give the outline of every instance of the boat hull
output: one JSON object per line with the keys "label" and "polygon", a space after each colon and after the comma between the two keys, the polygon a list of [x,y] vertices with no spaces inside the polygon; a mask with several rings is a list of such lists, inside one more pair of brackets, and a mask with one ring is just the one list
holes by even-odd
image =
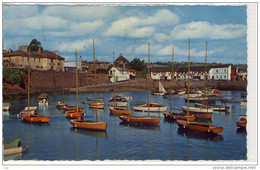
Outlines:
{"label": "boat hull", "polygon": [[[207,108],[193,107],[189,107],[189,112],[192,113],[211,113],[212,114],[213,113],[213,109],[209,108],[207,110]],[[187,106],[182,106],[183,111],[187,112],[185,111],[187,111]]]}
{"label": "boat hull", "polygon": [[64,109],[65,106],[66,108],[67,104],[62,103],[58,103],[57,105],[56,103],[56,108],[58,109],[62,109],[60,110]]}
{"label": "boat hull", "polygon": [[[158,103],[150,103],[150,112],[165,112],[167,108],[166,106],[162,106],[157,104]],[[136,106],[132,107],[135,109],[133,110],[139,111],[148,112],[148,104],[143,104],[145,105]]]}
{"label": "boat hull", "polygon": [[104,97],[96,98],[96,99],[93,97],[87,97],[85,98],[89,101],[96,101],[94,100],[100,101],[104,101]]}
{"label": "boat hull", "polygon": [[170,113],[164,112],[163,114],[165,118],[169,119],[178,120],[195,121],[193,120],[195,120],[195,116],[194,115],[190,115],[188,116],[182,113]]}
{"label": "boat hull", "polygon": [[147,117],[137,116],[120,116],[119,118],[123,121],[129,123],[143,124],[152,125],[158,125],[160,122],[160,118]]}
{"label": "boat hull", "polygon": [[85,129],[94,130],[105,131],[107,127],[107,123],[105,122],[94,121],[84,120],[70,120],[70,123],[73,127],[78,128]]}
{"label": "boat hull", "polygon": [[[219,105],[208,105],[208,107],[208,108],[213,110],[214,111],[227,111],[231,108],[229,106]],[[207,106],[207,105],[205,105],[201,103],[195,103],[195,106],[200,107],[206,108]]]}
{"label": "boat hull", "polygon": [[66,117],[69,118],[81,118],[83,115],[83,113],[81,112],[70,111],[66,111],[65,114]]}
{"label": "boat hull", "polygon": [[64,106],[63,108],[67,111],[75,112],[79,111],[77,112],[82,112],[83,110],[83,108],[82,107],[78,107],[78,110],[77,107],[73,106]]}
{"label": "boat hull", "polygon": [[132,113],[132,111],[130,110],[125,109],[121,108],[111,107],[109,109],[111,113],[115,114],[119,114],[124,115],[122,114],[127,115],[128,115]]}
{"label": "boat hull", "polygon": [[126,107],[128,103],[129,102],[117,101],[108,101],[108,106],[113,106],[122,107]]}
{"label": "boat hull", "polygon": [[243,121],[239,121],[236,123],[237,127],[242,128],[246,128],[247,122]]}
{"label": "boat hull", "polygon": [[203,133],[208,133],[215,134],[222,133],[224,129],[224,128],[206,124],[194,122],[189,122],[181,120],[177,120],[178,126],[183,129],[192,130],[190,131],[195,131]]}
{"label": "boat hull", "polygon": [[30,122],[34,123],[32,122],[39,123],[48,123],[51,119],[51,118],[43,116],[32,114],[25,114],[22,116],[22,120],[26,122]]}
{"label": "boat hull", "polygon": [[104,103],[88,103],[89,107],[92,108],[100,109],[104,109]]}

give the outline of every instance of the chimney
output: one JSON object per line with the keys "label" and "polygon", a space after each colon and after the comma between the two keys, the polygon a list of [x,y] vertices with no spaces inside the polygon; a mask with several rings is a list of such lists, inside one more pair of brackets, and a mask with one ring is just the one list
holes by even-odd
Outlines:
{"label": "chimney", "polygon": [[55,52],[55,54],[59,56],[59,53],[57,49]]}
{"label": "chimney", "polygon": [[119,55],[123,57],[123,53],[119,53],[121,54]]}

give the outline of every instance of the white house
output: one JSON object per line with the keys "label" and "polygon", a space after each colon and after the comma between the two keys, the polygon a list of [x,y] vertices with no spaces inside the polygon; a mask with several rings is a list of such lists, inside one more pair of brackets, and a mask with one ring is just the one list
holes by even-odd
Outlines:
{"label": "white house", "polygon": [[109,71],[109,77],[111,82],[115,82],[120,81],[129,80],[130,78],[130,74],[127,68],[123,67],[112,67]]}
{"label": "white house", "polygon": [[234,72],[234,66],[230,64],[230,65],[223,64],[225,65],[220,65],[216,67],[210,69],[209,72],[209,78],[212,80],[227,80],[229,81],[235,78],[232,77],[235,76],[233,72]]}

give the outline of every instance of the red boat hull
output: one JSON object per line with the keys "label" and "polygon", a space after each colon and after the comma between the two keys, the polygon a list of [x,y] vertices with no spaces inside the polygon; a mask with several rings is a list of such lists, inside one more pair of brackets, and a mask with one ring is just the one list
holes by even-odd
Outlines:
{"label": "red boat hull", "polygon": [[26,114],[22,116],[22,120],[26,122],[30,122],[34,123],[32,122],[39,123],[48,123],[51,119],[51,118],[43,116],[32,114]]}

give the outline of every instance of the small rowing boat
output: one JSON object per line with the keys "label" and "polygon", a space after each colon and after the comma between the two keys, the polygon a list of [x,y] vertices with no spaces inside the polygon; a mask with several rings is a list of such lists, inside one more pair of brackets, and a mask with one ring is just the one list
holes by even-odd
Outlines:
{"label": "small rowing boat", "polygon": [[150,125],[158,125],[160,122],[160,118],[142,116],[133,116],[126,115],[118,117],[123,121],[129,123],[145,124]]}
{"label": "small rowing boat", "polygon": [[43,116],[32,114],[23,114],[22,119],[22,120],[26,122],[37,123],[48,123],[51,119],[51,118]]}
{"label": "small rowing boat", "polygon": [[132,111],[124,108],[114,107],[109,107],[110,112],[114,114],[122,114],[120,115],[124,114],[127,115],[132,113]]}
{"label": "small rowing boat", "polygon": [[78,128],[93,130],[96,130],[105,131],[107,127],[107,123],[105,122],[96,121],[84,120],[70,120],[70,123],[73,127]]}
{"label": "small rowing boat", "polygon": [[236,122],[237,127],[242,128],[246,128],[247,122],[247,116],[245,115],[241,115],[240,117],[240,121]]}
{"label": "small rowing boat", "polygon": [[162,105],[163,104],[155,103],[151,103],[149,104],[151,105],[147,104],[136,106],[132,107],[135,109],[133,110],[139,111],[143,111],[148,112],[148,107],[150,107],[150,111],[153,112],[162,112],[166,111],[167,107]]}
{"label": "small rowing boat", "polygon": [[166,113],[168,112],[163,112],[164,117],[168,119],[179,120],[193,121],[195,120],[195,116],[193,115],[188,115],[184,113],[176,113],[172,112]]}
{"label": "small rowing boat", "polygon": [[90,108],[103,109],[104,109],[104,105],[105,107],[104,103],[96,103],[92,102],[94,103],[88,103],[89,107]]}

